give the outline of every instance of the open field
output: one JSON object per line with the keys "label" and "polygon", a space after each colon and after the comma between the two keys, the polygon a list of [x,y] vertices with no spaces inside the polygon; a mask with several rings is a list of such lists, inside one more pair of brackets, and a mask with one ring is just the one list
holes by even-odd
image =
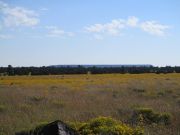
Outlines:
{"label": "open field", "polygon": [[133,110],[139,107],[151,108],[156,112],[161,113],[165,112],[171,115],[171,125],[155,124],[144,126],[146,135],[180,135],[180,74],[172,74],[113,74],[91,75],[69,75],[47,76],[4,76],[0,77],[0,135],[11,135],[17,131],[32,128],[40,123],[53,121],[59,119],[68,122],[75,122],[79,121],[82,122],[100,116],[109,116],[118,120],[120,120],[128,124],[132,124],[128,121],[132,118]]}

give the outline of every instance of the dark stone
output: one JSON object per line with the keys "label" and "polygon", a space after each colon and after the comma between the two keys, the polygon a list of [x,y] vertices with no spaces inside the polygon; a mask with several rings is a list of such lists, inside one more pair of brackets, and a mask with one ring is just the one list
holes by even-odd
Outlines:
{"label": "dark stone", "polygon": [[42,127],[39,127],[34,130],[32,130],[28,132],[21,132],[15,134],[17,135],[80,135],[76,132],[78,131],[76,131],[63,122],[58,120],[58,121],[53,122]]}

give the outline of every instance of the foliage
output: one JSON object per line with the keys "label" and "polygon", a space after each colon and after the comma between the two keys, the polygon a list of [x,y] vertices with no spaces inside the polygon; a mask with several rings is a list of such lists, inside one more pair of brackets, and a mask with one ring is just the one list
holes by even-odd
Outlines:
{"label": "foliage", "polygon": [[[124,124],[113,119],[109,117],[99,117],[91,120],[87,123],[79,123],[81,122],[71,123],[69,124],[70,126],[71,127],[77,131],[80,135],[143,135],[144,133],[142,129],[138,127],[139,128],[132,128],[127,125]],[[42,124],[36,127],[35,129],[27,131],[22,131],[16,134],[17,135],[28,135],[41,133],[41,130],[49,123],[42,123]]]}
{"label": "foliage", "polygon": [[143,89],[133,89],[134,92],[142,93],[147,92]]}
{"label": "foliage", "polygon": [[7,67],[0,67],[0,74],[2,75],[6,75],[6,74],[11,76],[16,75],[29,75],[27,76],[36,75],[49,75],[68,74],[91,74],[116,73],[123,73],[121,74],[128,73],[134,74],[145,73],[158,73],[156,74],[163,73],[172,73],[177,72],[175,73],[180,73],[180,67],[172,67],[168,66],[164,67],[154,67],[150,65],[138,66],[128,66],[110,67],[112,66],[106,67],[99,67],[95,66],[91,67],[87,66],[80,66],[82,65],[77,66],[73,65],[75,66],[53,66],[44,67],[46,66],[40,67],[13,67],[10,65]]}
{"label": "foliage", "polygon": [[4,112],[6,110],[6,106],[4,105],[0,105],[0,112]]}
{"label": "foliage", "polygon": [[30,97],[30,100],[34,102],[39,102],[45,100],[45,98],[41,96],[32,96],[34,97]]}
{"label": "foliage", "polygon": [[79,129],[79,133],[82,135],[98,135],[96,134],[103,135],[143,135],[143,130],[139,128],[134,129],[130,127],[129,126],[115,120],[111,118],[107,117],[99,117],[97,118],[92,120],[87,123],[82,125]]}
{"label": "foliage", "polygon": [[139,108],[135,110],[132,117],[133,121],[137,123],[138,124],[142,124],[142,123],[144,124],[163,123],[166,125],[170,124],[170,114],[166,113],[158,113],[154,112],[151,108]]}

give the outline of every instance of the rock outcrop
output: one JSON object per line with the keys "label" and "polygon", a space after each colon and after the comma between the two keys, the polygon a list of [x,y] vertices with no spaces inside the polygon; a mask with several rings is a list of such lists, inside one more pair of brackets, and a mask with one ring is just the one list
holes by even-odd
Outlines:
{"label": "rock outcrop", "polygon": [[78,135],[77,131],[76,131],[63,122],[58,120],[58,121],[53,122],[44,126],[38,127],[36,129],[29,131],[21,132],[15,134],[17,135]]}

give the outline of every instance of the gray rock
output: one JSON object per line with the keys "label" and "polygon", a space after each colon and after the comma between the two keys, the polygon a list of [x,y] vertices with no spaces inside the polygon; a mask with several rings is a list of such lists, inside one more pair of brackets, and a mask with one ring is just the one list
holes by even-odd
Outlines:
{"label": "gray rock", "polygon": [[28,132],[21,132],[15,134],[17,135],[80,135],[76,132],[78,131],[76,131],[63,122],[58,120],[58,121],[53,122],[42,127],[39,127],[34,130],[32,130]]}

